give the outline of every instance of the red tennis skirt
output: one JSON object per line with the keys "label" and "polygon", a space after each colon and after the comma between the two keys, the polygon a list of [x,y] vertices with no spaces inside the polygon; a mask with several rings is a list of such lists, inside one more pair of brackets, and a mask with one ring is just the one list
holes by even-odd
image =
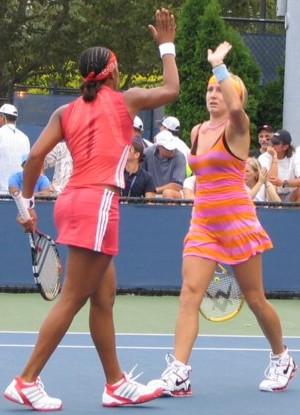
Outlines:
{"label": "red tennis skirt", "polygon": [[54,213],[54,219],[58,234],[57,243],[62,244],[90,249],[97,252],[101,252],[108,255],[115,255],[118,253],[119,237],[119,195],[111,190],[103,188],[67,188],[58,196],[55,204]]}

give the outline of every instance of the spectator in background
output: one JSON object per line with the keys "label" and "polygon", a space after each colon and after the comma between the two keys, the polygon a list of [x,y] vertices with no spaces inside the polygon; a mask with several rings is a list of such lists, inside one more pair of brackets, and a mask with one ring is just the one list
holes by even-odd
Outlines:
{"label": "spectator in background", "polygon": [[143,148],[141,144],[135,141],[133,141],[130,147],[124,174],[125,174],[125,188],[121,190],[121,196],[128,197],[140,197],[153,198],[156,196],[154,183],[150,173],[143,169],[140,164],[143,158]]}
{"label": "spectator in background", "polygon": [[134,140],[142,145],[143,149],[147,148],[148,146],[152,146],[153,144],[152,142],[142,137],[142,134],[144,130],[144,127],[143,122],[140,117],[136,116],[134,117],[133,126],[133,140]]}
{"label": "spectator in background", "polygon": [[54,167],[53,179],[52,180],[52,185],[55,193],[60,194],[67,183],[72,172],[73,166],[73,161],[70,153],[68,149],[65,141],[61,141],[55,146],[51,152],[47,154],[45,158],[44,165],[44,169],[52,168]]}
{"label": "spectator in background", "polygon": [[274,131],[271,125],[267,124],[265,124],[257,128],[258,140],[260,147],[261,148],[250,150],[249,155],[249,157],[253,157],[258,158],[259,156],[267,151],[267,149],[271,142],[271,139],[273,136]]}
{"label": "spectator in background", "polygon": [[184,180],[186,176],[186,161],[184,156],[177,148],[173,134],[169,131],[164,130],[158,133],[156,137],[156,145],[149,147],[144,150],[144,159],[142,165],[142,167],[150,173],[153,179],[157,195],[167,198],[182,199],[182,188]]}
{"label": "spectator in background", "polygon": [[18,109],[13,105],[9,104],[5,104],[0,107],[0,182],[0,193],[4,193],[8,194],[8,180],[10,175],[18,171],[22,162],[22,156],[29,153],[30,149],[30,143],[28,137],[16,127],[16,122],[18,115]]}
{"label": "spectator in background", "polygon": [[298,187],[300,184],[300,161],[296,154],[294,146],[292,144],[292,139],[290,133],[286,130],[277,130],[274,134],[271,140],[271,144],[268,148],[267,152],[263,153],[258,159],[259,162],[262,168],[267,168],[269,180],[275,186],[282,202],[300,202],[300,192]]}
{"label": "spectator in background", "polygon": [[196,188],[196,177],[197,176],[193,175],[188,177],[184,180],[183,187],[183,199],[187,199],[194,200]]}
{"label": "spectator in background", "polygon": [[[34,190],[34,196],[46,196],[52,194],[54,190],[48,177],[44,175],[43,170],[37,180]],[[8,182],[8,186],[10,194],[13,194],[17,190],[22,191],[23,187],[23,170],[14,173],[10,176]],[[22,169],[23,169],[28,157],[28,154],[22,157],[22,161],[21,165]]]}
{"label": "spectator in background", "polygon": [[186,176],[190,176],[192,172],[188,164],[188,156],[190,152],[190,148],[187,145],[183,140],[179,138],[180,123],[178,119],[176,117],[172,116],[165,116],[161,121],[160,127],[160,131],[164,131],[165,130],[169,131],[173,134],[176,146],[176,148],[184,154],[186,161]]}
{"label": "spectator in background", "polygon": [[259,162],[255,157],[247,158],[245,173],[245,180],[247,188],[251,197],[254,201],[261,202],[282,202],[273,184],[269,182],[268,177],[268,172],[266,168],[261,168]]}

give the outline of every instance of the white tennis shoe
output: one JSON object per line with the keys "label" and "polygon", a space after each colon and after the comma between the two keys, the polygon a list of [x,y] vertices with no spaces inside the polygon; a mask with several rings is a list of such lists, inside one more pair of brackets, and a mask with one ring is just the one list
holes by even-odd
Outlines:
{"label": "white tennis shoe", "polygon": [[151,380],[153,381],[148,382],[148,386],[152,386],[161,387],[163,390],[163,394],[167,396],[178,397],[190,396],[192,393],[190,379],[191,366],[182,363],[175,359],[175,357],[169,354],[166,354],[167,367],[159,379]]}
{"label": "white tennis shoe", "polygon": [[113,385],[106,384],[102,397],[102,405],[106,407],[114,407],[118,406],[140,404],[154,399],[162,395],[163,392],[162,388],[155,386],[147,386],[134,381],[141,373],[133,378],[132,373],[136,366],[135,366],[129,374],[123,372],[123,379]]}
{"label": "white tennis shoe", "polygon": [[287,347],[284,351],[279,357],[270,353],[270,362],[265,372],[265,379],[260,383],[259,388],[262,391],[272,392],[277,391],[282,391],[286,389],[290,381],[295,375],[297,370],[297,366],[292,357],[289,355]]}
{"label": "white tennis shoe", "polygon": [[4,393],[5,398],[9,400],[22,405],[26,405],[38,411],[59,411],[62,407],[62,401],[58,399],[48,396],[44,389],[44,386],[39,376],[33,383],[26,383],[22,381],[19,377],[16,377],[10,384],[6,389]]}

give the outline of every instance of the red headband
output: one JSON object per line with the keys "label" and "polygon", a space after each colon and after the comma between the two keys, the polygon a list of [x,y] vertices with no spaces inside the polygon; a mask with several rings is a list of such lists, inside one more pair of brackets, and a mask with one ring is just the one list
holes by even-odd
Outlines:
{"label": "red headband", "polygon": [[109,75],[117,66],[117,59],[113,52],[111,50],[110,52],[110,56],[108,61],[106,65],[102,71],[96,75],[94,71],[91,71],[84,79],[86,82],[91,81],[98,81],[106,79]]}

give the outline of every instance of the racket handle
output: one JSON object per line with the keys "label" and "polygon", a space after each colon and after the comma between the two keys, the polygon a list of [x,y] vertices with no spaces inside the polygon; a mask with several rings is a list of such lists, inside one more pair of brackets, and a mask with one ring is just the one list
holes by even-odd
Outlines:
{"label": "racket handle", "polygon": [[31,219],[31,217],[24,203],[22,195],[20,191],[15,191],[12,195],[17,206],[20,214],[22,218],[23,219],[27,221],[27,220]]}

